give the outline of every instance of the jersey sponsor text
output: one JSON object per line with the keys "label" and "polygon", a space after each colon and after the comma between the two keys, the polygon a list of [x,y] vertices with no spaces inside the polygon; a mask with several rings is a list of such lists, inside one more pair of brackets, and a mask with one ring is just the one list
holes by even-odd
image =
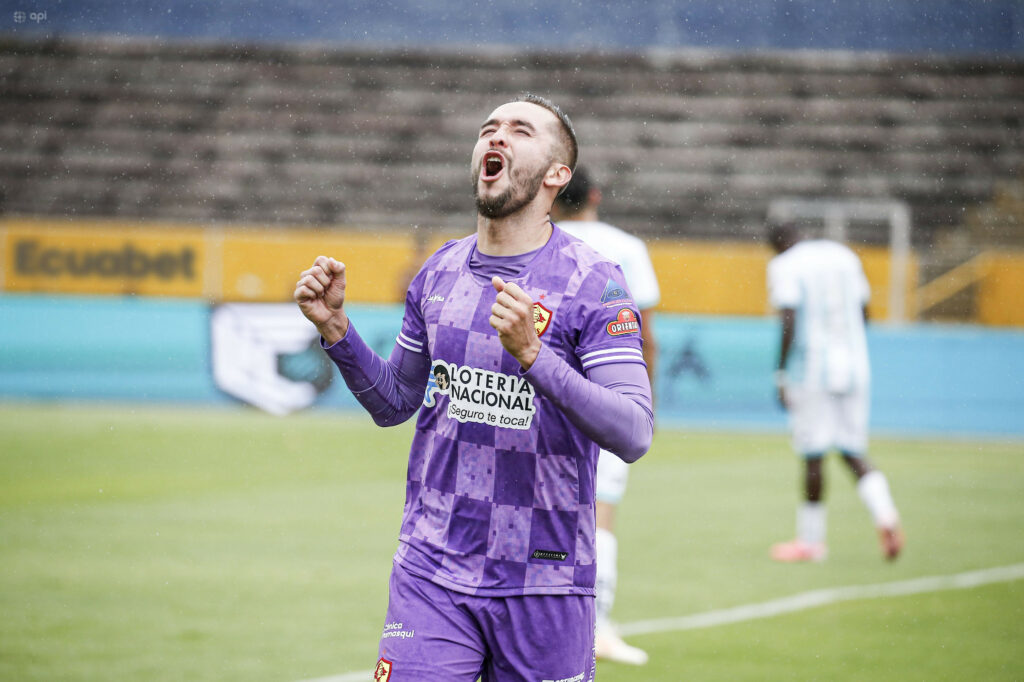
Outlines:
{"label": "jersey sponsor text", "polygon": [[475,422],[503,428],[524,430],[529,428],[536,410],[534,403],[535,389],[524,379],[510,375],[459,365],[438,360],[433,363],[431,372],[433,379],[429,382],[424,402],[425,407],[433,407],[436,403],[435,393],[449,396],[450,400],[447,410],[448,416],[462,423]]}

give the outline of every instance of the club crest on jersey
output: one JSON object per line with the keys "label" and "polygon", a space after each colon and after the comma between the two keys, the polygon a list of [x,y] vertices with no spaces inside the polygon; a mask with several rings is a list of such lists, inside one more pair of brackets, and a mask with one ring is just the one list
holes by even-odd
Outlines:
{"label": "club crest on jersey", "polygon": [[600,301],[606,307],[612,307],[632,304],[633,302],[626,290],[613,279],[609,279],[601,296]]}
{"label": "club crest on jersey", "polygon": [[622,308],[618,313],[616,319],[608,323],[606,327],[607,333],[612,336],[618,336],[631,333],[639,332],[640,328],[639,321],[635,312],[628,308]]}
{"label": "club crest on jersey", "polygon": [[447,416],[462,423],[471,422],[485,424],[499,428],[525,430],[530,428],[536,409],[534,403],[535,392],[531,384],[521,377],[435,360],[432,365],[423,404],[427,409],[437,405],[437,394],[447,395],[449,399],[446,411]]}
{"label": "club crest on jersey", "polygon": [[391,679],[392,666],[392,662],[382,657],[378,661],[377,665],[375,669],[373,678],[374,682],[387,682]]}
{"label": "club crest on jersey", "polygon": [[552,312],[539,302],[533,302],[533,309],[534,324],[538,337],[542,336],[549,326],[552,316]]}

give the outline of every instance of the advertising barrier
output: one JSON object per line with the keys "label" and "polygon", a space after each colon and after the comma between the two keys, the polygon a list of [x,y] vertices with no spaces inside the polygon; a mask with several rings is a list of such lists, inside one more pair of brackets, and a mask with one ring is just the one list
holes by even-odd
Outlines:
{"label": "advertising barrier", "polygon": [[131,294],[202,298],[210,289],[206,280],[207,246],[205,230],[197,227],[168,230],[127,230],[106,224],[15,224],[6,226],[2,247],[5,254],[2,285],[6,291],[81,294]]}
{"label": "advertising barrier", "polygon": [[414,255],[414,237],[407,233],[377,233],[355,230],[348,231],[211,225],[207,226],[105,221],[54,221],[30,219],[7,219],[0,222],[0,290],[8,292],[103,295],[132,295],[201,299],[210,302],[290,302],[296,279],[321,254],[343,258],[353,274],[349,294],[351,300],[367,303],[388,303],[401,301],[397,285]]}
{"label": "advertising barrier", "polygon": [[[298,275],[321,254],[342,259],[350,270],[348,300],[361,303],[395,303],[403,301],[402,284],[407,283],[409,267],[421,264],[425,253],[416,251],[418,241],[428,254],[448,239],[460,236],[427,232],[418,236],[409,230],[385,231],[211,225],[205,226],[109,221],[54,221],[35,219],[8,219],[0,221],[0,290],[14,292],[191,297],[211,302],[289,302]],[[695,314],[759,316],[767,311],[765,270],[772,253],[764,244],[729,242],[686,242],[661,238],[650,243],[650,252],[662,293],[659,311]],[[872,316],[879,320],[888,318],[890,251],[877,247],[856,248],[872,288]],[[917,260],[910,258],[908,282],[916,282]],[[1005,295],[982,309],[997,309],[1005,303]],[[1016,280],[1008,280],[1000,291],[1010,292]],[[914,287],[908,285],[908,300]]]}

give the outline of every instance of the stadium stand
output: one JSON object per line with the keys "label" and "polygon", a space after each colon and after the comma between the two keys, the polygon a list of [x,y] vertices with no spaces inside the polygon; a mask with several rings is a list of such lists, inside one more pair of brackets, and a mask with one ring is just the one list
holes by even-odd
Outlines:
{"label": "stadium stand", "polygon": [[[1003,56],[898,55],[816,51],[741,53],[701,50],[569,54],[505,49],[475,52],[447,49],[385,51],[354,47],[235,45],[104,38],[31,41],[8,37],[0,42],[0,212],[17,215],[118,217],[202,222],[390,227],[421,225],[461,230],[472,224],[468,166],[469,144],[483,116],[499,99],[527,89],[544,93],[563,104],[578,126],[586,163],[601,177],[615,177],[602,210],[609,220],[641,234],[690,238],[743,239],[760,234],[768,202],[780,196],[901,199],[913,207],[915,245],[934,245],[948,228],[964,224],[968,211],[991,201],[1024,167],[1024,60]],[[985,242],[1000,241],[999,230],[987,230]]]}

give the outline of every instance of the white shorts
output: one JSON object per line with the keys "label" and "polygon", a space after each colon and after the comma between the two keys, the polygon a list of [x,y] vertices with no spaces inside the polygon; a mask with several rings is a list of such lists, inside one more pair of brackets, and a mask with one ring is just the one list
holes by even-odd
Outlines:
{"label": "white shorts", "polygon": [[868,443],[869,394],[867,390],[860,389],[839,394],[793,386],[787,388],[787,398],[793,446],[797,453],[806,456],[822,455],[833,449],[852,455],[861,455],[866,452]]}
{"label": "white shorts", "polygon": [[629,470],[629,464],[610,452],[601,449],[596,471],[596,486],[595,493],[597,501],[618,505],[625,492]]}

